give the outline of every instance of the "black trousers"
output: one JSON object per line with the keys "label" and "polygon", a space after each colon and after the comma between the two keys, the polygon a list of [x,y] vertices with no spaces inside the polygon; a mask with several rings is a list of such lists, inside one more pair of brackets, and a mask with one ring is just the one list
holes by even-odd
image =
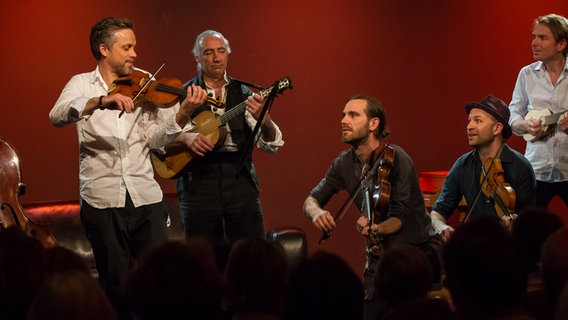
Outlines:
{"label": "black trousers", "polygon": [[264,225],[258,189],[244,165],[236,172],[238,165],[238,158],[233,157],[225,159],[221,158],[199,167],[199,169],[183,176],[178,182],[178,191],[181,219],[186,237],[201,236],[209,238],[212,242],[217,243],[226,240],[233,242],[240,238],[251,237],[264,237]]}
{"label": "black trousers", "polygon": [[127,195],[126,206],[122,208],[97,209],[82,200],[80,213],[81,221],[87,237],[92,247],[100,284],[123,319],[127,317],[128,309],[124,295],[124,282],[139,257],[152,248],[166,241],[167,237],[166,230],[167,213],[165,205],[161,202],[135,208],[128,193]]}

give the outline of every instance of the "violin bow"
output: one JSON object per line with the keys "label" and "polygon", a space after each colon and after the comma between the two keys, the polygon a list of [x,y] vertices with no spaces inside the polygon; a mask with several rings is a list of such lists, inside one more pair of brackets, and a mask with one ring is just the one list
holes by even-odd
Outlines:
{"label": "violin bow", "polygon": [[[469,217],[471,213],[475,207],[481,195],[483,187],[483,185],[487,180],[487,176],[488,175],[484,174],[484,178],[480,184],[480,188],[473,202],[473,203],[467,212],[462,221],[462,223],[466,223],[469,219]],[[491,169],[495,161],[495,157],[489,167],[488,171]],[[482,167],[482,171],[484,170],[483,166],[483,162],[481,165]]]}
{"label": "violin bow", "polygon": [[[354,201],[354,197],[360,192],[361,188],[361,186],[358,187],[352,191],[348,198],[343,204],[338,213],[334,218],[335,221],[338,221],[342,219],[345,214],[347,210],[353,202]],[[319,240],[318,243],[319,244],[323,243],[326,240],[331,237],[332,231],[325,231]]]}
{"label": "violin bow", "polygon": [[[146,81],[146,82],[141,88],[138,92],[132,99],[133,101],[136,100],[138,96],[142,93],[151,82],[150,80],[148,81]],[[157,70],[150,78],[150,79],[155,77],[161,70],[165,65],[166,63],[166,61],[164,61]],[[123,115],[125,111],[123,110],[122,110],[119,115],[119,118]]]}

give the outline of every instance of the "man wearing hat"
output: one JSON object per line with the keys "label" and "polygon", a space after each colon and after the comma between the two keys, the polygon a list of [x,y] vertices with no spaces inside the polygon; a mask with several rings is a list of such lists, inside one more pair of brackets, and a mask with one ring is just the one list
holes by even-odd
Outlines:
{"label": "man wearing hat", "polygon": [[[535,206],[535,176],[531,164],[523,155],[509,147],[504,141],[513,134],[508,122],[510,113],[507,105],[495,96],[488,95],[479,103],[475,102],[467,103],[465,108],[468,115],[467,136],[469,145],[475,149],[459,157],[452,167],[445,180],[441,193],[432,208],[431,215],[434,229],[441,235],[442,240],[446,241],[454,230],[451,226],[447,225],[447,220],[454,212],[463,196],[468,204],[467,221],[488,215],[500,217],[498,205],[501,200],[498,196],[493,197],[487,184],[495,183],[495,177],[485,175],[501,165],[504,172],[504,181],[509,184],[514,193],[514,212],[520,212],[523,208]],[[515,215],[503,215],[504,222],[510,223],[510,217]]]}

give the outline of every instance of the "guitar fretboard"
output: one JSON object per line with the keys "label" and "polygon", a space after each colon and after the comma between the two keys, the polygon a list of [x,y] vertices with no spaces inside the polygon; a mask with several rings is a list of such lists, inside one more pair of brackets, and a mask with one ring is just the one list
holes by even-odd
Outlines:
{"label": "guitar fretboard", "polygon": [[[225,112],[224,114],[220,116],[220,121],[221,121],[220,125],[224,125],[225,124],[237,116],[245,111],[246,107],[246,101],[243,101],[243,102]],[[272,86],[268,88],[263,90],[258,93],[263,99],[267,97],[271,92],[274,87],[275,86]]]}
{"label": "guitar fretboard", "polygon": [[556,113],[546,116],[543,122],[543,125],[549,125],[557,123],[559,119],[566,111],[561,111],[563,112]]}

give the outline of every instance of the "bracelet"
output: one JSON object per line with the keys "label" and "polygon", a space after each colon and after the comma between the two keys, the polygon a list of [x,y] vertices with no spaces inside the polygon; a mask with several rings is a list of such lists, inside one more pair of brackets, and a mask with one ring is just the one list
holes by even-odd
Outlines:
{"label": "bracelet", "polygon": [[100,109],[102,108],[103,104],[102,105],[102,100],[104,96],[100,96],[98,100],[98,105],[96,106]]}

